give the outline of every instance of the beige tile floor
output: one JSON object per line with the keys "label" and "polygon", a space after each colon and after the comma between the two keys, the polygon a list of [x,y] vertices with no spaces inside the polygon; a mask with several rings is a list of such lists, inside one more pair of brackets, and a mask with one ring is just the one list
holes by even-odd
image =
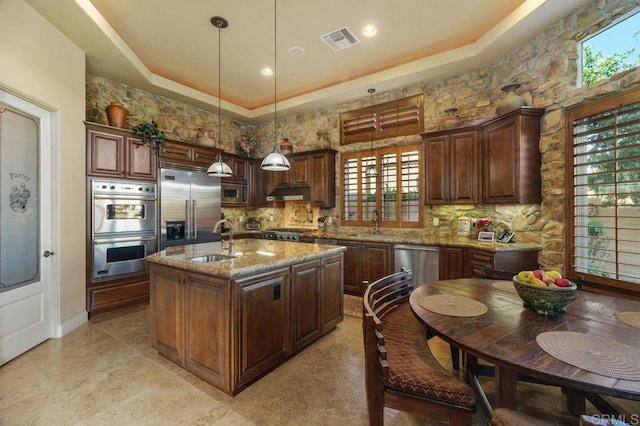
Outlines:
{"label": "beige tile floor", "polygon": [[[306,425],[367,425],[367,415],[364,388],[361,324],[358,318],[346,317],[337,329],[232,399],[160,357],[149,345],[149,305],[142,305],[97,317],[60,339],[48,340],[0,368],[0,425]],[[560,413],[559,425],[577,425],[578,421],[563,409],[563,399],[559,391],[553,388],[523,384],[518,396],[523,409],[548,419],[549,413]],[[429,425],[433,424],[408,414],[386,409],[385,416],[387,425]],[[448,346],[436,339],[431,339],[433,350],[441,361],[450,367]],[[474,425],[486,424],[480,411],[474,418]],[[484,383],[491,399],[492,380],[487,378]]]}

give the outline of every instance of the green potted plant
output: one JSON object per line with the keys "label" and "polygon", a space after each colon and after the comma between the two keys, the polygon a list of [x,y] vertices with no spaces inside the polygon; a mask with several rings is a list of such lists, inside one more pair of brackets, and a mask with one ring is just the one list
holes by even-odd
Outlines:
{"label": "green potted plant", "polygon": [[165,144],[166,136],[164,132],[160,130],[156,122],[153,120],[149,122],[144,122],[137,125],[132,128],[136,135],[140,137],[142,142],[144,146],[150,146],[158,149],[159,153],[163,153],[165,149]]}

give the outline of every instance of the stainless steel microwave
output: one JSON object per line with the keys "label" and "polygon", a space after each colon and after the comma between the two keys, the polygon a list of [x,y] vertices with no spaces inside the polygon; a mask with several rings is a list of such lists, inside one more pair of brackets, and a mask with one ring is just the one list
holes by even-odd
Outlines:
{"label": "stainless steel microwave", "polygon": [[221,185],[222,199],[221,197],[222,205],[231,206],[235,205],[240,206],[248,206],[248,186],[244,184],[240,184],[228,183],[223,182]]}

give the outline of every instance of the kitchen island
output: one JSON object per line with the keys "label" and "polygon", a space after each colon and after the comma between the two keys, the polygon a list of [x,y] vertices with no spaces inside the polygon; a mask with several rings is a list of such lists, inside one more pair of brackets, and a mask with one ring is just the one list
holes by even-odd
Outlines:
{"label": "kitchen island", "polygon": [[346,248],[339,246],[245,239],[234,242],[234,258],[224,258],[230,254],[219,242],[172,247],[146,257],[150,267],[150,311],[152,346],[158,353],[229,395],[235,395],[310,344],[334,329],[343,318],[343,252]]}

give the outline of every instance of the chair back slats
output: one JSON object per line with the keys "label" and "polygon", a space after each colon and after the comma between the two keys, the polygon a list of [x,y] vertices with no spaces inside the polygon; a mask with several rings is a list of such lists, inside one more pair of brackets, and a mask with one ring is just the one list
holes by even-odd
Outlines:
{"label": "chair back slats", "polygon": [[380,330],[380,318],[400,304],[407,302],[410,294],[413,289],[412,271],[404,269],[402,271],[390,275],[367,285],[363,300],[364,304],[364,310],[375,318],[376,329]]}

